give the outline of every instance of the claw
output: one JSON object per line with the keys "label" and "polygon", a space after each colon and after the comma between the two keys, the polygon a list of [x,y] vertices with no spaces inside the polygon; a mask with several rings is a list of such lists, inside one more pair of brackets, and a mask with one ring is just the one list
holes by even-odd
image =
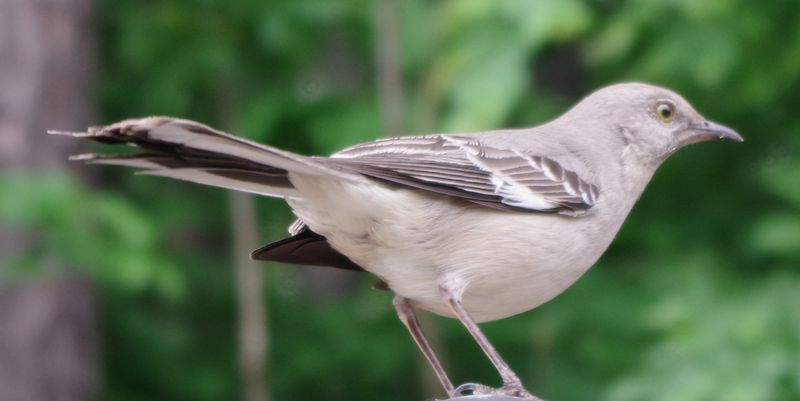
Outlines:
{"label": "claw", "polygon": [[498,388],[494,388],[484,385],[476,383],[465,383],[456,387],[451,395],[452,399],[449,401],[461,400],[465,401],[474,399],[472,396],[501,396],[503,400],[514,401],[518,400],[533,401],[543,401],[525,390],[521,385],[513,384],[508,384]]}
{"label": "claw", "polygon": [[456,387],[453,391],[453,397],[464,396],[469,395],[473,395],[494,394],[495,389],[491,387],[476,383],[464,383]]}

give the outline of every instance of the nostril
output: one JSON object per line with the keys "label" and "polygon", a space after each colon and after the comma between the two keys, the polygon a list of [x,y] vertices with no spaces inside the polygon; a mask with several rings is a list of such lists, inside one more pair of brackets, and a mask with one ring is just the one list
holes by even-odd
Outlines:
{"label": "nostril", "polygon": [[704,121],[702,125],[707,128],[710,126],[708,121]]}

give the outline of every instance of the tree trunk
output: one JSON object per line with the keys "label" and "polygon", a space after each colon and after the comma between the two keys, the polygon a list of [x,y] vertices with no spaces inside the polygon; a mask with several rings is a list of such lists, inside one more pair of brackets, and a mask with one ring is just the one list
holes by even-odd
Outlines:
{"label": "tree trunk", "polygon": [[[75,141],[58,141],[45,135],[46,128],[73,129],[86,128],[92,114],[92,82],[94,78],[94,31],[92,23],[93,0],[7,0],[0,2],[0,128],[0,169],[3,173],[40,172],[65,168],[67,155],[74,152]],[[56,261],[49,261],[38,278],[0,282],[0,398],[5,401],[92,400],[99,398],[99,340],[95,290],[87,279],[63,274],[66,270]],[[28,253],[37,239],[35,230],[28,233],[0,224],[0,268],[7,266],[7,261]]]}
{"label": "tree trunk", "polygon": [[86,279],[61,277],[20,282],[0,282],[0,399],[7,401],[87,401],[99,399],[100,385],[98,363],[99,349],[97,323],[96,297],[91,283]]}
{"label": "tree trunk", "polygon": [[256,209],[253,195],[239,192],[231,192],[229,196],[231,216],[231,228],[233,236],[235,257],[234,269],[239,318],[239,365],[242,377],[244,401],[268,401],[268,387],[266,381],[267,332],[266,325],[266,309],[263,286],[263,267],[247,256],[259,245],[258,237]]}
{"label": "tree trunk", "polygon": [[[406,134],[405,95],[402,72],[401,36],[400,23],[401,3],[397,0],[388,0],[375,2],[374,19],[376,40],[375,47],[375,62],[376,68],[382,132],[384,136],[397,136]],[[443,392],[442,387],[432,372],[431,367],[421,353],[417,353],[417,362],[419,366],[421,386],[423,394],[438,394]],[[419,320],[425,328],[426,337],[441,360],[444,362],[441,334],[437,322],[426,312],[422,311],[418,315]]]}

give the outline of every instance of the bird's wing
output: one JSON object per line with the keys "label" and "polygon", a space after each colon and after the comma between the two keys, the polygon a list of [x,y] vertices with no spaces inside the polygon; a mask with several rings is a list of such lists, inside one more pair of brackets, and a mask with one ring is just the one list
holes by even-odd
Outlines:
{"label": "bird's wing", "polygon": [[598,188],[580,177],[573,171],[567,170],[554,160],[541,155],[529,154],[516,150],[490,146],[474,137],[447,135],[418,136],[380,140],[351,147],[333,155],[330,161],[368,177],[458,198],[494,208],[529,211],[575,213],[592,207],[598,199]]}

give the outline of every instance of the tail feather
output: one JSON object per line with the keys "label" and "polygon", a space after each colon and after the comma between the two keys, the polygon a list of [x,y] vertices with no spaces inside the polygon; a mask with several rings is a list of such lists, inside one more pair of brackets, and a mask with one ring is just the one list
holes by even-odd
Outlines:
{"label": "tail feather", "polygon": [[364,269],[336,250],[328,243],[326,238],[312,231],[304,225],[299,232],[294,233],[290,237],[265,245],[251,253],[251,258],[255,260],[275,261],[285,263],[318,266],[326,266],[355,271],[364,271]]}
{"label": "tail feather", "polygon": [[286,177],[271,177],[260,173],[240,170],[220,169],[174,168],[168,169],[154,169],[141,171],[136,174],[165,177],[187,181],[266,196],[279,197],[300,197]]}
{"label": "tail feather", "polygon": [[323,175],[351,179],[352,175],[333,169],[318,162],[320,159],[300,155],[274,148],[231,135],[192,121],[166,117],[150,117],[146,118],[125,120],[108,126],[90,128],[85,132],[71,132],[49,131],[49,133],[89,139],[110,144],[127,144],[143,149],[144,153],[129,155],[107,155],[85,154],[71,158],[92,163],[120,165],[144,169],[143,174],[163,176],[271,196],[298,196],[287,176],[289,172],[311,175]]}

